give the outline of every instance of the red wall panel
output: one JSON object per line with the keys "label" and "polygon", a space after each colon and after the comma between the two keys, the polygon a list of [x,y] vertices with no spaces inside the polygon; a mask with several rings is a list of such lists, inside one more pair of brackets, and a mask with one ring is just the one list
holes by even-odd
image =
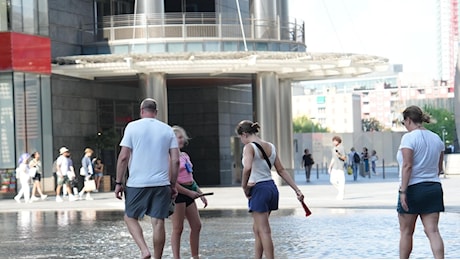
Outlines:
{"label": "red wall panel", "polygon": [[51,74],[51,44],[49,38],[12,32],[6,32],[4,33],[0,33],[0,70],[10,70],[26,72],[30,72],[44,74]]}
{"label": "red wall panel", "polygon": [[7,32],[3,32],[1,33],[0,34],[0,71],[5,71],[12,70],[12,58],[11,37],[11,33]]}

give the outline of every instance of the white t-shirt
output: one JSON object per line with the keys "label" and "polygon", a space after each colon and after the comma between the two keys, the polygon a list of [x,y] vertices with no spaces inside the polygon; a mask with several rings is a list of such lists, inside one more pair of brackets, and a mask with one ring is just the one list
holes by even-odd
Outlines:
{"label": "white t-shirt", "polygon": [[145,187],[165,186],[170,185],[169,174],[169,162],[170,158],[169,149],[178,148],[177,140],[172,128],[168,125],[158,120],[151,118],[143,118],[129,123],[126,128],[120,146],[129,147],[132,151],[129,163],[129,177],[127,182],[127,186],[140,188]]}
{"label": "white t-shirt", "polygon": [[444,145],[438,135],[428,130],[414,130],[414,131],[407,133],[402,137],[400,146],[397,153],[397,159],[400,167],[399,174],[401,180],[403,160],[401,149],[406,148],[413,150],[413,164],[412,171],[408,185],[411,185],[423,182],[441,182],[438,175],[439,171],[438,165],[441,152],[444,151]]}
{"label": "white t-shirt", "polygon": [[60,174],[64,175],[65,177],[70,169],[69,159],[63,155],[60,155],[57,160],[57,166],[60,170]]}

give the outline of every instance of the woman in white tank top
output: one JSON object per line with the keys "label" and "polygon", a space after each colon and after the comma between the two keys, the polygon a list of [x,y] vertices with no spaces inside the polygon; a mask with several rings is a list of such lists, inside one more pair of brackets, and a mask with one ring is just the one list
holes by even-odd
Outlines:
{"label": "woman in white tank top", "polygon": [[261,258],[265,254],[265,258],[274,258],[274,250],[269,222],[269,217],[272,210],[278,210],[279,195],[278,190],[271,177],[271,167],[274,166],[281,177],[294,190],[299,201],[303,200],[304,196],[293,180],[290,175],[283,167],[278,156],[274,145],[261,139],[257,136],[260,126],[248,120],[245,120],[240,122],[236,128],[236,132],[239,136],[243,144],[245,144],[243,152],[243,164],[242,185],[245,195],[248,199],[249,210],[252,214],[254,222],[253,227],[255,238],[255,258]]}

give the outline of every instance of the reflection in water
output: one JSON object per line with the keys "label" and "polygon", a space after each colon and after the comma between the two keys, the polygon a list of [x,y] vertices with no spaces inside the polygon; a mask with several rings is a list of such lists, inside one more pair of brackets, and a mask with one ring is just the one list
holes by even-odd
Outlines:
{"label": "reflection in water", "polygon": [[[0,213],[0,258],[138,258],[139,252],[124,223],[122,211],[101,211],[89,210],[81,211],[64,210],[55,212],[25,211],[10,213]],[[312,216],[305,218],[302,210],[283,210],[272,213],[271,221],[276,257],[281,258],[397,258],[399,233],[396,213],[392,210],[316,210]],[[205,210],[201,212],[203,225],[201,239],[200,255],[204,258],[252,258],[254,238],[252,232],[252,219],[246,210]],[[441,214],[440,228],[446,245],[446,258],[458,257],[460,253],[460,237],[460,215],[452,213]],[[424,235],[422,225],[418,222],[414,242],[413,258],[432,258],[428,242]],[[141,223],[148,245],[152,245],[152,227],[147,216]],[[186,225],[181,245],[184,258],[190,257],[188,239],[189,231]],[[167,226],[167,240],[164,253],[165,258],[172,258],[170,243],[171,224],[168,219]]]}

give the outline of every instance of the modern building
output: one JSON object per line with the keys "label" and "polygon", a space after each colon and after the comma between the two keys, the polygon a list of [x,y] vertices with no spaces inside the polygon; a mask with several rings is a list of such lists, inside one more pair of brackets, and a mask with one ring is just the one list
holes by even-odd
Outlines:
{"label": "modern building", "polygon": [[[0,62],[1,111],[0,168],[4,179],[9,181],[19,155],[24,152],[38,150],[43,154],[45,190],[53,191],[52,162],[57,157],[59,147],[66,146],[70,149],[77,169],[85,146],[94,147],[106,162],[107,174],[114,175],[118,143],[127,122],[138,118],[140,99],[153,96],[159,102],[159,120],[183,126],[190,134],[192,139],[187,149],[194,163],[196,180],[203,185],[230,185],[238,182],[241,146],[233,131],[235,126],[241,119],[252,119],[262,124],[261,136],[277,145],[282,160],[287,169],[293,169],[292,144],[291,82],[329,77],[355,76],[386,68],[387,59],[367,55],[307,53],[303,23],[288,16],[288,1],[278,0],[138,0],[26,0],[20,1],[0,0],[1,51]],[[5,189],[15,186],[10,183]]]}
{"label": "modern building", "polygon": [[437,22],[437,33],[438,31],[437,40],[438,38],[437,47],[437,76],[436,80],[440,81],[442,85],[446,85],[453,91],[454,86],[455,72],[457,59],[459,35],[458,6],[458,0],[436,0]]}
{"label": "modern building", "polygon": [[[403,73],[399,65],[389,71],[370,74],[355,78],[315,80],[297,83],[293,89],[293,117],[306,116],[313,118],[321,125],[335,132],[351,133],[361,128],[361,120],[375,118],[387,129],[395,131],[406,131],[399,123],[400,113],[409,105],[417,105],[422,106],[427,104],[448,109],[453,111],[453,100],[454,94],[453,89],[446,85],[439,85],[438,81],[416,74]],[[353,111],[354,118],[349,114],[347,120],[338,126],[336,122],[331,120],[337,112],[330,107],[337,108],[345,113]],[[317,100],[337,100],[336,95],[352,97],[355,102],[351,103],[340,99],[323,107]],[[357,99],[360,104],[358,109],[355,104]]]}
{"label": "modern building", "polygon": [[347,93],[337,93],[337,88],[331,88],[326,91],[308,95],[294,95],[292,102],[293,118],[304,116],[308,117],[315,123],[319,124],[323,127],[327,128],[331,133],[346,133],[361,132],[361,97],[359,94]]}

